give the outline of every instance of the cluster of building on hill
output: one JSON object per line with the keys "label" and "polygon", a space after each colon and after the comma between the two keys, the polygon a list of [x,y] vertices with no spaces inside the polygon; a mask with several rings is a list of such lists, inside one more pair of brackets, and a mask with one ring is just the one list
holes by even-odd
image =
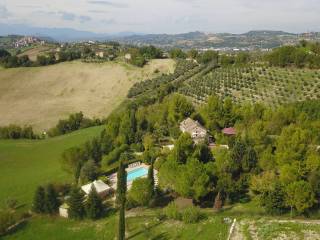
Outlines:
{"label": "cluster of building on hill", "polygon": [[[206,128],[202,126],[199,122],[194,120],[190,118],[186,119],[180,123],[180,129],[183,133],[186,132],[190,134],[193,141],[197,144],[205,142],[209,142],[209,146],[213,147],[216,146],[212,137],[209,133]],[[229,128],[224,128],[222,131],[223,134],[227,136],[235,136],[236,132],[235,128],[231,127]]]}
{"label": "cluster of building on hill", "polygon": [[26,36],[18,40],[13,43],[14,47],[17,48],[25,47],[29,46],[33,44],[39,44],[44,45],[45,43],[45,41],[43,40],[39,40],[41,39],[31,36]]}
{"label": "cluster of building on hill", "polygon": [[[199,122],[194,120],[189,117],[180,123],[180,129],[182,133],[188,132],[195,144],[205,143],[204,142],[208,143],[211,148],[217,146],[214,142],[212,138],[206,128],[202,126]],[[110,198],[114,198],[114,193],[116,189],[117,185],[117,173],[108,176],[108,184],[100,180],[96,180],[81,187],[83,193],[87,196],[94,187],[97,192],[103,199]],[[141,164],[139,161],[134,163],[130,164],[126,170],[127,172],[127,188],[130,189],[133,181],[138,178],[146,177],[148,173],[149,166],[145,164]],[[64,217],[68,217],[68,209],[69,207],[67,203],[65,203],[60,206],[59,211],[60,216]],[[226,128],[222,130],[223,135],[232,136],[236,135],[236,130],[233,128]],[[154,176],[156,186],[158,183],[157,172],[158,171],[154,170]],[[174,147],[174,145],[166,145],[171,151]],[[219,145],[220,147],[224,147],[228,148],[228,145]]]}

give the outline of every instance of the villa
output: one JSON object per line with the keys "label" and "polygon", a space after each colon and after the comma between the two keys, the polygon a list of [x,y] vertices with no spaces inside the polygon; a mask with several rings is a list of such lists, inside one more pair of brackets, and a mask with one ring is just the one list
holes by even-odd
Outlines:
{"label": "villa", "polygon": [[186,132],[190,134],[193,140],[196,144],[203,142],[208,138],[208,133],[206,129],[197,121],[194,120],[190,118],[188,118],[183,121],[182,121],[180,125],[180,129],[183,133]]}

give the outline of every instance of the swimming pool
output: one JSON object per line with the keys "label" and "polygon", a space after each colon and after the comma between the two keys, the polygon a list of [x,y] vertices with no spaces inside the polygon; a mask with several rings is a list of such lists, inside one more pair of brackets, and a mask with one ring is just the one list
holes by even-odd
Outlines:
{"label": "swimming pool", "polygon": [[148,174],[148,170],[146,168],[142,167],[135,169],[127,173],[127,182],[129,182],[146,175]]}

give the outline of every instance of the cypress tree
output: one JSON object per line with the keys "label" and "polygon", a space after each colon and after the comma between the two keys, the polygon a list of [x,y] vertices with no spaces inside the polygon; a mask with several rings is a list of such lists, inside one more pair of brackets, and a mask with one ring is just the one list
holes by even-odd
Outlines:
{"label": "cypress tree", "polygon": [[121,204],[119,211],[119,223],[118,236],[118,240],[125,240],[125,207],[124,205],[126,204]]}
{"label": "cypress tree", "polygon": [[46,189],[45,200],[45,209],[46,213],[52,214],[57,212],[59,207],[59,202],[57,194],[52,184],[49,184]]}
{"label": "cypress tree", "polygon": [[99,164],[101,161],[102,157],[101,142],[97,139],[99,138],[94,138],[91,143],[91,156],[93,160],[94,160],[96,164]]}
{"label": "cypress tree", "polygon": [[124,240],[125,238],[125,211],[126,199],[127,181],[126,177],[127,178],[124,164],[123,163],[123,159],[125,155],[120,156],[120,162],[118,171],[117,176],[118,181],[117,184],[117,202],[119,206],[119,217],[118,236],[118,240]]}
{"label": "cypress tree", "polygon": [[152,196],[154,196],[154,191],[155,193],[154,189],[155,187],[154,172],[154,162],[152,161],[151,165],[148,170],[148,179],[149,179],[151,183],[151,188],[153,189],[150,189],[152,193]]}
{"label": "cypress tree", "polygon": [[75,187],[71,190],[69,201],[68,199],[69,208],[69,212],[68,210],[69,216],[70,218],[79,219],[83,218],[85,214],[84,205],[83,203],[84,199],[84,195],[79,188]]}
{"label": "cypress tree", "polygon": [[45,199],[45,189],[41,186],[39,186],[36,190],[34,197],[33,204],[33,211],[37,213],[44,213],[46,208]]}
{"label": "cypress tree", "polygon": [[[118,205],[121,205],[122,201],[126,201],[125,196],[126,196],[127,184],[127,179],[125,167],[123,163],[123,160],[120,160],[117,176],[117,190],[116,195],[117,199],[116,201]],[[120,158],[121,159],[123,159],[124,155],[123,153]]]}
{"label": "cypress tree", "polygon": [[93,219],[97,219],[102,216],[103,210],[103,205],[101,197],[98,194],[94,186],[92,186],[92,188],[88,196],[88,197],[85,208],[86,208],[86,214],[88,218]]}

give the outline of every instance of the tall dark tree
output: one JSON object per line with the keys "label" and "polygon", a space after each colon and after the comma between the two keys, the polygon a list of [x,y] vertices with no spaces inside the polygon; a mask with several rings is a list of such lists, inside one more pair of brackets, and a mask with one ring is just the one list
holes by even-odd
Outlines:
{"label": "tall dark tree", "polygon": [[36,190],[34,197],[33,204],[33,211],[37,213],[44,213],[46,208],[45,199],[45,189],[41,186],[39,186]]}
{"label": "tall dark tree", "polygon": [[119,218],[118,235],[118,239],[120,240],[124,240],[125,238],[125,211],[126,199],[127,181],[127,177],[125,167],[123,162],[124,160],[124,156],[126,155],[122,155],[120,158],[120,162],[118,171],[117,176],[117,203],[119,206]]}
{"label": "tall dark tree", "polygon": [[99,140],[97,139],[99,138],[94,138],[91,143],[91,156],[93,160],[94,160],[96,164],[99,164],[101,161],[102,157],[102,153],[101,144]]}
{"label": "tall dark tree", "polygon": [[91,219],[97,219],[101,217],[103,213],[104,209],[101,197],[98,194],[94,186],[92,186],[92,188],[88,196],[88,198],[85,207],[87,217]]}
{"label": "tall dark tree", "polygon": [[85,183],[96,180],[98,176],[99,169],[96,164],[93,160],[89,160],[89,161],[85,163],[81,169],[80,176],[81,182],[84,183]]}
{"label": "tall dark tree", "polygon": [[126,179],[127,176],[124,163],[123,164],[125,155],[126,156],[125,154],[121,154],[120,159],[119,166],[117,174],[117,193],[116,191],[117,203],[120,204],[124,199],[124,201],[126,200],[125,195],[127,190]]}
{"label": "tall dark tree", "polygon": [[51,214],[53,214],[57,212],[59,207],[59,203],[58,196],[55,189],[54,188],[52,184],[50,184],[46,187],[45,200],[45,212]]}
{"label": "tall dark tree", "polygon": [[152,196],[154,196],[155,190],[154,192],[155,187],[154,172],[154,160],[153,162],[152,160],[151,165],[148,170],[148,179],[150,180],[151,186],[150,186],[151,188]]}
{"label": "tall dark tree", "polygon": [[69,217],[72,218],[77,219],[81,219],[85,216],[84,201],[84,195],[78,187],[74,187],[71,191],[69,201],[68,199],[69,209]]}

